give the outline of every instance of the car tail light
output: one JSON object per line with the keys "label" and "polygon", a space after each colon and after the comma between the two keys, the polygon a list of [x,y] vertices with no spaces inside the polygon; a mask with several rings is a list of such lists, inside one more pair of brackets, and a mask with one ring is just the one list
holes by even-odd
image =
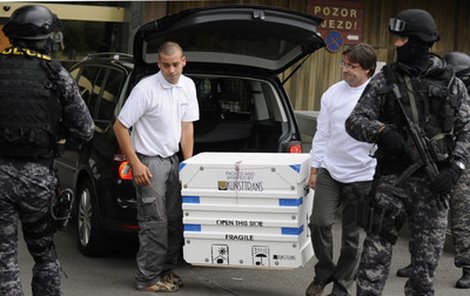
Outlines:
{"label": "car tail light", "polygon": [[119,165],[118,174],[119,172],[119,177],[123,180],[132,180],[132,169],[128,161],[124,161]]}
{"label": "car tail light", "polygon": [[300,143],[294,143],[290,145],[288,149],[289,153],[302,153],[302,147]]}
{"label": "car tail light", "polygon": [[131,224],[120,224],[119,227],[124,230],[139,230],[140,228],[140,226],[139,225]]}

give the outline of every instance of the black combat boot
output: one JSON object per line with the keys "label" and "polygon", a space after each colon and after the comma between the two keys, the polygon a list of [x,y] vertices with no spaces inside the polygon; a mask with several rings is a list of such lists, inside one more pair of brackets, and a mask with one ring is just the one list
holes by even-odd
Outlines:
{"label": "black combat boot", "polygon": [[412,266],[410,263],[408,266],[398,269],[396,275],[399,277],[410,277],[410,275],[412,271]]}
{"label": "black combat boot", "polygon": [[470,287],[470,268],[463,268],[463,274],[461,278],[456,282],[456,287],[458,288],[465,289],[469,289]]}
{"label": "black combat boot", "polygon": [[306,291],[306,296],[321,296],[321,295],[323,292],[325,286],[327,285],[327,281],[321,281],[317,279],[314,279],[309,286]]}

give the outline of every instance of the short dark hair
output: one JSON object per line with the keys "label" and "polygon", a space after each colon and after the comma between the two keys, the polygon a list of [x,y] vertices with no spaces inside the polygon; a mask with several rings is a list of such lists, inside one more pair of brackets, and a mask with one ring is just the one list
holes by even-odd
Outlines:
{"label": "short dark hair", "polygon": [[376,56],[375,51],[369,44],[365,43],[359,43],[348,48],[343,51],[342,55],[347,57],[350,62],[359,64],[364,70],[369,70],[368,77],[372,77],[375,72],[377,59]]}
{"label": "short dark hair", "polygon": [[166,55],[171,55],[180,51],[183,56],[183,51],[181,47],[178,43],[170,41],[166,41],[166,42],[162,44],[159,48],[159,57],[161,54]]}

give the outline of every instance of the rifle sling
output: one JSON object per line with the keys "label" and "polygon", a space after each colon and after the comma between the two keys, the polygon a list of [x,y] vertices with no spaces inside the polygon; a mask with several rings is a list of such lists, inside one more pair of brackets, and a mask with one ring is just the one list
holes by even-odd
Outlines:
{"label": "rifle sling", "polygon": [[406,180],[422,167],[422,163],[416,162],[415,162],[402,172],[398,178],[396,184],[397,186],[401,187]]}
{"label": "rifle sling", "polygon": [[[413,91],[413,86],[409,76],[404,76],[407,92],[411,110],[412,119],[419,127],[419,118],[417,109],[416,98]],[[423,163],[421,162],[415,162],[412,164],[401,173],[397,180],[397,186],[401,187],[406,180],[422,167]],[[395,98],[398,100],[400,98]]]}
{"label": "rifle sling", "polygon": [[413,120],[419,127],[419,119],[417,109],[416,100],[415,96],[413,92],[413,87],[410,79],[409,76],[405,76],[405,81],[406,83],[409,100]]}

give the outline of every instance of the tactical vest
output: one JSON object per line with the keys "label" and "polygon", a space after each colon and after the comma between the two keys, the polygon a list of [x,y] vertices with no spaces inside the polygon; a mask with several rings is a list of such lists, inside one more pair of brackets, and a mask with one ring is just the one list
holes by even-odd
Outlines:
{"label": "tactical vest", "polygon": [[409,119],[419,126],[430,141],[430,144],[433,151],[430,151],[436,163],[443,163],[449,159],[455,147],[454,122],[456,118],[460,102],[457,94],[453,93],[452,90],[455,77],[451,71],[442,72],[438,75],[429,75],[419,78],[402,75],[397,75],[397,64],[393,64],[384,66],[384,72],[387,82],[387,86],[382,94],[386,94],[386,102],[382,111],[380,120],[400,133],[406,141],[408,137],[405,127],[405,120],[396,99],[391,90],[391,85],[396,83],[402,96],[401,101],[405,109]]}
{"label": "tactical vest", "polygon": [[51,61],[49,57],[28,49],[14,48],[7,48],[0,55],[0,158],[12,158],[51,157],[56,141],[61,115],[60,93],[51,74]]}

